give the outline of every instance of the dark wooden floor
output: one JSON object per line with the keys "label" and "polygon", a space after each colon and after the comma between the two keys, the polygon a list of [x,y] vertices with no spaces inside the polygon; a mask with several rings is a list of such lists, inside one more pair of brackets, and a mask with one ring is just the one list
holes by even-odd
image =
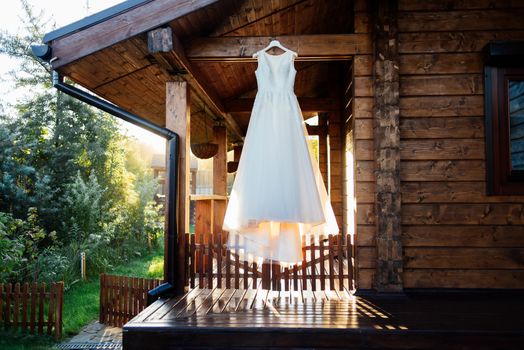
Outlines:
{"label": "dark wooden floor", "polygon": [[521,294],[480,293],[435,295],[421,294],[409,294],[405,297],[387,296],[354,296],[346,291],[267,291],[259,287],[255,289],[194,289],[182,297],[158,300],[126,325],[123,337],[124,349],[199,349],[215,348],[220,349],[247,348],[272,349],[295,348],[414,349],[524,349],[524,301]]}

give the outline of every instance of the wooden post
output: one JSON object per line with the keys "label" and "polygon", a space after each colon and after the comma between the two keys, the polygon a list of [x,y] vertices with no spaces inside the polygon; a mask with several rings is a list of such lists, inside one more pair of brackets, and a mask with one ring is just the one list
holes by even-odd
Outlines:
{"label": "wooden post", "polygon": [[214,194],[219,195],[227,195],[227,137],[226,128],[223,126],[216,126],[213,128],[214,134],[214,143],[218,144],[218,150],[217,154],[213,157],[213,188]]}
{"label": "wooden post", "polygon": [[[328,193],[330,192],[329,183],[329,159],[328,140],[326,132],[322,132],[318,134],[319,138],[319,166],[322,177]],[[324,112],[318,114],[318,123],[319,127],[322,127],[322,130],[327,130],[328,120],[328,114]]]}
{"label": "wooden post", "polygon": [[336,219],[339,226],[342,230],[343,202],[342,188],[343,182],[343,160],[342,119],[340,111],[334,111],[329,113],[328,135],[329,169],[329,188],[328,192]]}
{"label": "wooden post", "polygon": [[376,289],[381,292],[403,292],[402,275],[403,268],[401,234],[400,150],[399,113],[399,64],[397,18],[397,1],[381,0],[375,0],[374,7],[374,78],[374,140],[376,185],[375,202],[377,235],[376,240],[377,252]]}
{"label": "wooden post", "polygon": [[242,145],[236,145],[234,148],[234,160],[235,162],[239,162],[243,147]]}
{"label": "wooden post", "polygon": [[[214,141],[218,146],[218,151],[213,160],[213,191],[215,195],[227,196],[227,131],[225,126],[214,126]],[[213,203],[214,207],[213,214],[213,233],[215,236],[222,232],[222,227],[224,219],[226,207],[226,200],[214,200]]]}
{"label": "wooden post", "polygon": [[[187,270],[185,256],[185,239],[186,233],[189,233],[189,199],[190,189],[189,185],[190,175],[190,99],[188,86],[185,81],[166,82],[166,127],[179,135],[178,174],[177,229],[178,233],[177,237],[170,238],[167,231],[165,235],[165,253],[164,276],[167,277],[167,268],[168,264],[174,264],[174,288],[177,293],[182,293],[187,289],[186,282],[186,272]],[[168,240],[173,238],[177,240],[175,256],[168,256],[166,249],[170,245]],[[168,217],[168,213],[166,211],[166,221]],[[170,259],[176,259],[176,261],[170,261]]]}

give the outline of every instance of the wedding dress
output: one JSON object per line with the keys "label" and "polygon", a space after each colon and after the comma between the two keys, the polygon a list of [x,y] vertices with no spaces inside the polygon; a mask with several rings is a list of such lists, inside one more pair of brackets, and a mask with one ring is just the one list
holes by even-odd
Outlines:
{"label": "wedding dress", "polygon": [[258,54],[258,66],[255,72],[258,88],[242,152],[227,208],[223,225],[224,230],[229,231],[228,247],[244,257],[262,258],[285,263],[294,263],[302,261],[302,248],[309,235],[319,236],[338,233],[338,227],[316,160],[310,155],[307,143],[307,133],[297,98],[293,91],[296,72],[294,65],[295,54],[289,50],[279,55],[271,55],[261,50]]}

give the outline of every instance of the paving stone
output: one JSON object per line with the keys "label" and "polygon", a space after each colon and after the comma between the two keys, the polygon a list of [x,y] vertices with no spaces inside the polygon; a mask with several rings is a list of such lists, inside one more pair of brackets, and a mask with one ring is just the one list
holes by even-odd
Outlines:
{"label": "paving stone", "polygon": [[72,350],[77,349],[81,350],[92,349],[122,349],[122,328],[108,326],[101,324],[97,321],[94,321],[86,326],[80,331],[80,333],[68,340],[63,342],[56,347],[59,349],[68,349]]}

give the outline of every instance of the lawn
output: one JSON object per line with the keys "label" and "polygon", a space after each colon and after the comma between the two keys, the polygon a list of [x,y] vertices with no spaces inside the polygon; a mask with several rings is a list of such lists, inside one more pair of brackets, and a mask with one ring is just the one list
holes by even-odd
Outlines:
{"label": "lawn", "polygon": [[[69,337],[78,333],[82,327],[91,321],[98,318],[99,306],[99,279],[93,279],[86,282],[80,282],[70,287],[65,293],[64,297],[63,320],[63,331],[64,337]],[[163,247],[161,246],[153,251],[138,258],[134,259],[130,262],[117,266],[107,273],[122,275],[141,277],[161,278],[163,274]],[[45,336],[32,336],[20,333],[6,332],[0,332],[0,349],[5,350],[19,350],[30,349],[34,350],[49,349],[53,349],[54,341],[52,338]]]}

